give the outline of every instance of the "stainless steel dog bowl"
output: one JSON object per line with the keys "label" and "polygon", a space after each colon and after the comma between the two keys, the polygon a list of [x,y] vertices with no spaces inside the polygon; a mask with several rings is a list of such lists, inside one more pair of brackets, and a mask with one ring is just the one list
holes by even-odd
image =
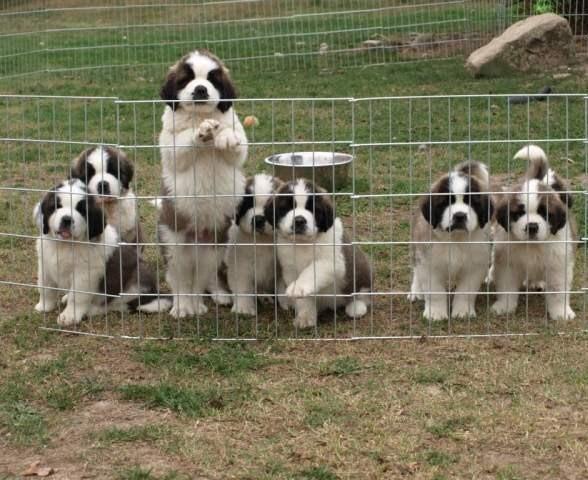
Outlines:
{"label": "stainless steel dog bowl", "polygon": [[269,166],[273,168],[273,174],[286,182],[299,178],[305,178],[316,183],[330,192],[333,188],[333,180],[335,189],[341,188],[347,183],[350,165],[353,160],[353,156],[348,154],[333,152],[295,152],[289,153],[275,154],[265,159],[265,163]]}

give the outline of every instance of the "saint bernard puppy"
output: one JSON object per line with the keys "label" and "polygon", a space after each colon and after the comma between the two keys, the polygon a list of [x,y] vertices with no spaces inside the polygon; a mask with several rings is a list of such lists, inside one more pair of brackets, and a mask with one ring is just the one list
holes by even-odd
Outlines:
{"label": "saint bernard puppy", "polygon": [[176,318],[208,312],[201,295],[208,291],[218,303],[229,303],[230,299],[219,276],[219,268],[224,258],[226,235],[237,206],[244,192],[245,178],[241,168],[247,157],[247,139],[242,125],[232,106],[236,93],[226,68],[218,58],[205,50],[197,50],[185,56],[171,67],[160,93],[167,104],[162,119],[162,129],[159,139],[162,161],[162,198],[158,228],[159,240],[163,243],[167,264],[166,278],[174,295],[174,304],[171,313]]}
{"label": "saint bernard puppy", "polygon": [[[57,323],[61,326],[71,326],[77,324],[86,316],[103,314],[107,310],[125,311],[140,310],[148,313],[171,308],[171,301],[156,298],[156,281],[142,260],[138,260],[132,247],[118,247],[119,236],[115,228],[105,223],[103,210],[97,206],[94,196],[88,196],[85,184],[78,179],[72,179],[62,183],[49,191],[35,208],[34,218],[42,233],[36,243],[38,262],[38,282],[40,299],[34,309],[39,312],[49,312],[58,308],[59,291],[68,290],[66,307],[58,316]],[[123,292],[129,295],[120,296]]]}
{"label": "saint bernard puppy", "polygon": [[497,299],[491,309],[497,314],[512,313],[516,310],[520,288],[526,284],[531,288],[538,286],[546,291],[546,301],[549,317],[554,320],[573,320],[576,316],[569,303],[569,291],[572,286],[575,257],[576,225],[570,210],[572,200],[567,184],[549,167],[546,153],[539,146],[529,145],[524,147],[515,155],[515,159],[527,161],[529,166],[522,184],[514,194],[504,194],[498,203],[496,214],[495,252],[493,270]]}
{"label": "saint bernard puppy", "polygon": [[282,183],[278,178],[261,173],[247,179],[244,196],[237,208],[234,224],[229,229],[229,240],[225,260],[228,284],[233,296],[233,303],[232,312],[245,315],[256,315],[256,298],[259,294],[261,300],[270,299],[269,295],[276,293],[283,293],[280,270],[277,260],[273,229],[264,212],[267,204],[273,199],[272,195],[278,190]]}
{"label": "saint bernard puppy", "polygon": [[485,164],[469,160],[458,165],[449,173],[443,176],[432,185],[431,194],[423,197],[413,223],[412,234],[413,246],[413,275],[411,291],[408,297],[411,301],[425,298],[424,317],[433,322],[449,318],[448,292],[455,290],[451,312],[453,318],[475,317],[475,303],[477,294],[488,270],[490,259],[490,222],[493,212],[493,201],[488,193],[489,183],[489,173]]}
{"label": "saint bernard puppy", "polygon": [[340,218],[336,217],[333,207],[325,190],[304,179],[299,179],[283,185],[278,189],[275,197],[265,207],[265,217],[277,232],[277,251],[287,298],[294,303],[296,311],[294,326],[298,328],[307,328],[316,326],[318,313],[326,309],[344,307],[347,315],[353,318],[358,318],[366,314],[369,301],[364,294],[372,290],[372,272],[368,259],[359,247],[354,247],[345,231]]}
{"label": "saint bernard puppy", "polygon": [[72,178],[78,178],[86,184],[89,193],[95,196],[96,204],[102,208],[106,216],[106,222],[116,228],[122,242],[137,244],[143,241],[142,232],[138,221],[136,199],[131,187],[134,171],[133,164],[122,151],[111,147],[97,146],[85,150],[73,161],[71,173]]}

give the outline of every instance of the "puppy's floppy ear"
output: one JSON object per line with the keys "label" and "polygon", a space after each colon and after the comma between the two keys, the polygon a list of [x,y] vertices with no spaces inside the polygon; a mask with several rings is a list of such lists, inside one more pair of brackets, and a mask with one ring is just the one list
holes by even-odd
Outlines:
{"label": "puppy's floppy ear", "polygon": [[161,99],[166,100],[166,104],[171,107],[172,110],[176,110],[179,104],[173,100],[178,100],[177,81],[177,75],[175,67],[171,70],[170,70],[160,90],[160,95]]}
{"label": "puppy's floppy ear", "polygon": [[552,202],[548,207],[548,220],[550,227],[551,234],[554,235],[561,229],[564,227],[567,221],[567,214],[566,210],[563,205],[560,205],[559,202]]}
{"label": "puppy's floppy ear", "polygon": [[420,205],[420,209],[422,214],[426,221],[434,227],[437,226],[432,224],[431,219],[433,217],[432,196],[428,195],[421,199]]}
{"label": "puppy's floppy ear", "polygon": [[223,113],[227,111],[232,107],[233,103],[231,100],[237,98],[237,91],[228,73],[228,71],[223,65],[217,70],[215,72],[215,77],[213,83],[219,91],[221,100],[217,107]]}
{"label": "puppy's floppy ear", "polygon": [[72,163],[70,178],[75,179],[79,179],[83,182],[86,183],[88,179],[95,174],[95,170],[93,166],[87,162],[87,158],[92,152],[96,148],[88,148],[81,153]]}
{"label": "puppy's floppy ear", "polygon": [[272,198],[267,201],[264,207],[264,215],[268,223],[273,227],[275,227],[275,203],[278,197],[272,196]]}
{"label": "puppy's floppy ear", "polygon": [[85,217],[88,230],[88,239],[90,240],[95,238],[103,233],[106,221],[104,211],[96,205],[94,197],[85,197],[83,201],[81,201],[77,204],[76,208],[81,215]]}
{"label": "puppy's floppy ear", "polygon": [[320,232],[325,232],[331,228],[334,222],[335,213],[331,202],[326,193],[323,189],[317,189],[314,204],[314,214],[317,227]]}
{"label": "puppy's floppy ear", "polygon": [[495,218],[499,225],[503,227],[505,231],[509,232],[510,220],[510,201],[514,201],[509,198],[500,202],[496,212]]}
{"label": "puppy's floppy ear", "polygon": [[483,193],[479,195],[479,207],[475,210],[478,217],[478,221],[480,228],[483,228],[489,221],[493,216],[494,212],[494,204],[492,199],[490,195]]}
{"label": "puppy's floppy ear", "polygon": [[124,155],[119,158],[119,164],[120,172],[119,179],[124,188],[128,190],[134,174],[134,166]]}
{"label": "puppy's floppy ear", "polygon": [[569,209],[571,209],[573,205],[573,195],[570,193],[564,193],[569,190],[568,186],[565,183],[559,176],[555,174],[554,177],[553,182],[551,185],[552,188],[559,193],[559,196],[563,203],[566,204]]}

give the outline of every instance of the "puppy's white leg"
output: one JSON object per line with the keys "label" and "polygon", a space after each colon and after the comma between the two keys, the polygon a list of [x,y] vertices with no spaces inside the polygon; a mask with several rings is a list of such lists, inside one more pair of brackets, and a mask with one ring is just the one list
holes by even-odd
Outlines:
{"label": "puppy's white leg", "polygon": [[355,295],[351,300],[345,307],[345,311],[348,316],[352,318],[359,318],[363,316],[367,313],[368,309],[367,304],[367,299],[365,295]]}
{"label": "puppy's white leg", "polygon": [[447,295],[445,282],[432,272],[428,280],[422,283],[422,291],[425,301],[424,318],[433,321],[440,321],[448,318],[448,314]]}
{"label": "puppy's white leg", "polygon": [[420,284],[420,280],[417,269],[415,267],[413,270],[413,276],[411,286],[411,292],[407,295],[407,299],[411,302],[418,300],[422,300],[424,298],[422,293]]}
{"label": "puppy's white leg", "polygon": [[518,301],[519,293],[518,293],[522,280],[516,268],[510,266],[496,265],[495,270],[495,283],[497,295],[497,301],[492,305],[491,309],[494,313],[499,315],[503,314],[512,313],[516,310]]}
{"label": "puppy's white leg", "polygon": [[211,277],[207,286],[207,291],[212,294],[212,300],[218,305],[231,305],[232,301],[232,296],[227,288],[226,281],[220,270],[222,263],[222,259],[225,255],[226,251],[226,247],[223,245],[211,247],[213,248],[217,266],[216,271]]}
{"label": "puppy's white leg", "polygon": [[251,258],[242,258],[246,255],[239,255],[244,252],[237,251],[236,257],[228,254],[227,259],[228,264],[227,273],[227,279],[231,290],[233,294],[233,305],[231,311],[242,315],[255,315],[256,311],[255,285],[250,266],[245,263],[247,259],[251,262]]}
{"label": "puppy's white leg", "polygon": [[209,286],[217,284],[218,264],[214,247],[202,245],[194,246],[196,253],[196,261],[197,267],[194,272],[193,287],[195,312],[200,315],[208,313],[208,308],[205,304],[202,294],[209,290]]}
{"label": "puppy's white leg", "polygon": [[72,288],[68,294],[67,304],[65,308],[58,317],[57,321],[58,325],[66,327],[80,323],[84,316],[91,312],[93,306],[91,302],[96,298],[96,294],[81,292],[91,292],[96,290],[99,286],[101,276],[103,272],[94,271],[90,268],[86,271],[81,267],[74,271],[72,278]]}
{"label": "puppy's white leg", "polygon": [[279,306],[284,310],[288,310],[293,306],[289,299],[285,292],[286,292],[286,286],[283,278],[280,277],[276,282],[277,292],[277,297]]}
{"label": "puppy's white leg", "polygon": [[454,318],[476,317],[475,305],[477,294],[472,292],[478,292],[482,283],[487,270],[484,265],[479,266],[472,263],[471,270],[464,272],[456,286],[456,291],[454,296],[451,314]]}
{"label": "puppy's white leg", "polygon": [[556,291],[562,293],[549,293],[545,294],[548,313],[551,320],[573,320],[576,316],[570,305],[569,291],[571,287],[573,279],[573,268],[568,268],[567,277],[564,271],[552,271],[546,283],[547,291]]}
{"label": "puppy's white leg", "polygon": [[171,315],[176,318],[181,318],[195,314],[193,299],[190,295],[192,293],[193,279],[193,273],[195,266],[191,247],[171,246],[169,248],[168,267],[166,273],[166,279],[172,291],[173,297],[173,305],[170,311]]}
{"label": "puppy's white leg", "polygon": [[317,312],[315,298],[300,298],[295,301],[296,314],[293,323],[296,328],[304,329],[316,326],[317,322]]}
{"label": "puppy's white leg", "polygon": [[[39,259],[38,274],[38,281],[39,301],[34,307],[37,312],[49,312],[55,310],[57,307],[57,303],[59,295],[59,291],[55,289],[59,286],[50,278],[47,272],[45,272],[42,264],[41,259]],[[50,288],[44,288],[46,287],[52,287]]]}

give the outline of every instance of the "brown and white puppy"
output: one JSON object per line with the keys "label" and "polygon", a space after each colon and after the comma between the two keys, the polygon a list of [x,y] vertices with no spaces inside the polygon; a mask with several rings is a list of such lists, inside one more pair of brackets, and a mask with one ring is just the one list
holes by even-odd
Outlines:
{"label": "brown and white puppy", "polygon": [[205,50],[197,50],[185,56],[171,67],[161,91],[161,96],[167,103],[162,119],[162,129],[159,139],[162,162],[162,199],[158,230],[160,241],[166,245],[164,249],[167,262],[166,278],[174,294],[174,303],[171,314],[175,317],[206,313],[208,309],[200,296],[208,290],[218,303],[230,303],[230,297],[219,279],[219,269],[225,253],[225,245],[220,245],[244,191],[245,178],[241,168],[247,157],[247,140],[243,127],[232,107],[236,92],[226,68],[218,58]]}
{"label": "brown and white puppy", "polygon": [[456,289],[450,314],[455,318],[475,317],[475,299],[487,272],[490,261],[490,222],[493,212],[493,202],[488,192],[489,184],[489,174],[485,164],[468,160],[458,165],[449,173],[443,176],[432,185],[431,194],[423,197],[414,219],[412,231],[413,251],[413,275],[411,291],[408,297],[411,301],[425,298],[424,317],[435,322],[449,317],[448,292]]}
{"label": "brown and white puppy", "polygon": [[137,244],[142,242],[143,237],[138,218],[137,211],[136,198],[132,190],[131,185],[134,173],[134,167],[132,163],[122,151],[112,147],[102,146],[96,146],[85,150],[73,161],[71,173],[72,178],[78,178],[85,183],[90,194],[96,196],[96,202],[105,212],[107,223],[116,228],[122,242]]}
{"label": "brown and white puppy", "polygon": [[495,251],[493,268],[497,299],[491,309],[498,314],[512,313],[516,310],[520,288],[524,285],[544,285],[548,315],[554,320],[572,319],[576,316],[569,303],[569,291],[572,285],[575,257],[576,225],[569,209],[572,200],[565,182],[549,167],[546,153],[539,146],[529,145],[517,152],[514,159],[525,160],[529,163],[527,173],[517,193],[503,195],[496,212]]}
{"label": "brown and white puppy", "polygon": [[364,294],[372,290],[372,276],[371,267],[367,258],[360,248],[352,245],[340,219],[336,217],[333,207],[325,190],[304,179],[299,179],[285,184],[279,188],[273,200],[266,205],[265,216],[277,233],[277,253],[284,283],[286,287],[285,294],[294,303],[296,311],[294,326],[301,328],[307,328],[315,326],[317,322],[317,314],[326,309],[344,306],[347,315],[353,318],[358,318],[366,314],[369,301]]}
{"label": "brown and white puppy", "polygon": [[38,260],[38,282],[40,299],[35,308],[38,312],[48,312],[58,308],[59,291],[68,290],[66,306],[56,319],[59,326],[69,326],[77,324],[86,316],[99,315],[107,311],[119,311],[138,310],[149,312],[168,309],[171,305],[170,301],[157,298],[156,282],[142,260],[136,258],[133,246],[118,247],[119,237],[115,228],[104,221],[104,213],[96,204],[95,197],[89,196],[85,185],[78,179],[71,179],[62,183],[47,193],[39,204],[35,206],[34,218],[41,232],[36,244]]}
{"label": "brown and white puppy", "polygon": [[[282,183],[278,178],[261,173],[247,179],[244,196],[238,206],[234,223],[229,230],[229,240],[225,260],[227,271],[228,284],[233,295],[233,303],[232,312],[247,315],[256,315],[256,299],[259,295],[260,300],[271,300],[274,293],[283,293],[283,287],[274,238],[274,231],[269,221],[267,221],[264,212],[266,205],[271,202],[276,191],[281,187]],[[285,297],[279,296],[279,301]]]}

